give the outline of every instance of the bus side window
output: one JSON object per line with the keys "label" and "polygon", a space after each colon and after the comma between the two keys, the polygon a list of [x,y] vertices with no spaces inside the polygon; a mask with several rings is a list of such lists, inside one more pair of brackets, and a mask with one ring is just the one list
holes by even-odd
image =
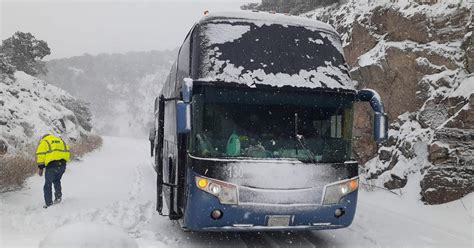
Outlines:
{"label": "bus side window", "polygon": [[168,169],[169,175],[168,182],[172,184],[174,183],[174,179],[173,174],[174,174],[173,161],[172,157],[169,157],[168,160],[168,167],[169,171]]}
{"label": "bus side window", "polygon": [[156,97],[154,103],[154,114],[156,115],[158,111],[159,105],[159,97]]}
{"label": "bus side window", "polygon": [[330,138],[341,138],[342,136],[342,115],[333,115],[330,120],[331,126]]}
{"label": "bus side window", "polygon": [[181,47],[178,55],[177,72],[177,87],[180,87],[182,82],[183,82],[184,78],[189,77],[190,73],[190,41],[191,37],[189,34],[188,36],[184,42]]}

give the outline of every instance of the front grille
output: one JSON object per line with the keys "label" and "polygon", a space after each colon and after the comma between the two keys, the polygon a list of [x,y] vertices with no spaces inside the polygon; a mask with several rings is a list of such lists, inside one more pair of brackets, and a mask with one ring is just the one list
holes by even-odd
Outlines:
{"label": "front grille", "polygon": [[292,189],[288,190],[276,189],[262,189],[239,186],[239,203],[248,204],[273,204],[282,205],[295,204],[316,205],[320,205],[322,197],[323,191],[323,187],[316,187],[301,189]]}

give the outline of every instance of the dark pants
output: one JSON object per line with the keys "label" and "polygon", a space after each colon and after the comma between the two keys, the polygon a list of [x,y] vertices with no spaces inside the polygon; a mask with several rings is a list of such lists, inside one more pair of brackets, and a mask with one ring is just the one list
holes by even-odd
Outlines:
{"label": "dark pants", "polygon": [[54,164],[53,166],[49,167],[50,165],[49,164],[46,168],[45,177],[45,183],[43,189],[44,193],[44,197],[46,205],[50,205],[53,204],[52,195],[52,184],[54,185],[55,195],[55,199],[57,199],[62,197],[61,186],[61,181],[62,176],[65,171],[66,167],[65,163],[58,165]]}

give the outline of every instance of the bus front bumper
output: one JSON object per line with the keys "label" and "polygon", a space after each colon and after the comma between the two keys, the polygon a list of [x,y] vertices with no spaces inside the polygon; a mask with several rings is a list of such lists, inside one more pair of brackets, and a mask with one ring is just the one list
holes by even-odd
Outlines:
{"label": "bus front bumper", "polygon": [[[184,218],[182,222],[183,228],[193,231],[280,231],[315,230],[334,229],[346,227],[350,225],[354,218],[356,207],[358,191],[355,191],[342,198],[339,204],[332,205],[304,204],[249,204],[251,203],[233,205],[221,204],[216,197],[195,187],[191,186],[188,189],[188,197],[186,207],[184,213]],[[215,210],[221,211],[222,215],[219,219],[212,218],[211,213]],[[338,210],[344,212],[341,216],[335,217]]]}

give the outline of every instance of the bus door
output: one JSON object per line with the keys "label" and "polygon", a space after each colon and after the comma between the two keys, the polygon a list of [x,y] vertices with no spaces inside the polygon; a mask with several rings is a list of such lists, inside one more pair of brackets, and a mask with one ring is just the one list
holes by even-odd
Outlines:
{"label": "bus door", "polygon": [[163,111],[160,110],[159,115],[160,131],[158,132],[162,140],[162,152],[157,152],[161,157],[156,159],[162,163],[158,163],[157,184],[157,209],[160,214],[163,215],[162,211],[163,202],[162,204],[163,195],[169,210],[169,219],[179,219],[181,215],[178,205],[178,192],[179,194],[178,185],[178,153],[176,127],[176,105],[176,99],[170,99],[162,98],[161,104]]}
{"label": "bus door", "polygon": [[160,215],[163,215],[162,209],[163,207],[163,166],[164,138],[164,97],[160,95],[159,99],[158,104],[155,104],[158,111],[156,118],[157,125],[156,126],[157,130],[155,140],[155,169],[157,173],[157,200],[156,209]]}

